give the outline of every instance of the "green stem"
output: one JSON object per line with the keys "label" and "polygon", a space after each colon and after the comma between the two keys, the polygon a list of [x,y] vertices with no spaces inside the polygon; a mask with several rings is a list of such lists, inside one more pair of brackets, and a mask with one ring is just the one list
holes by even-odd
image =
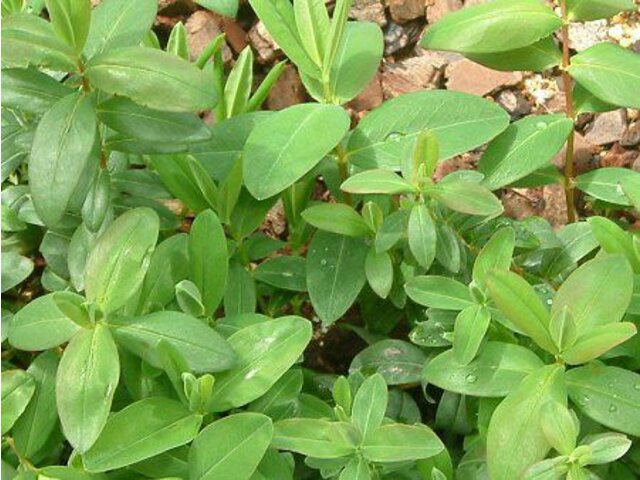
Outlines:
{"label": "green stem", "polygon": [[[342,184],[348,179],[349,175],[349,171],[348,158],[345,150],[343,144],[338,144],[336,147],[336,152],[338,160],[338,166]],[[353,205],[353,201],[350,193],[346,192],[343,192],[343,196],[345,201],[349,206]]]}

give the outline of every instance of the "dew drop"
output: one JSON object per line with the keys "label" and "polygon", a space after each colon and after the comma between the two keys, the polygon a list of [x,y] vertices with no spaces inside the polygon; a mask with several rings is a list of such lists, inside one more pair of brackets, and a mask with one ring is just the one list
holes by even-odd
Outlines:
{"label": "dew drop", "polygon": [[468,383],[475,383],[477,380],[477,376],[473,375],[474,374],[470,374],[466,376],[465,379]]}
{"label": "dew drop", "polygon": [[322,266],[326,266],[328,262],[327,261],[326,259],[321,259],[320,263]]}
{"label": "dew drop", "polygon": [[401,133],[397,132],[391,132],[386,136],[385,140],[395,142],[397,142],[401,140],[403,136]]}
{"label": "dew drop", "polygon": [[614,413],[617,412],[618,409],[616,405],[612,404],[609,407],[609,411],[610,413]]}
{"label": "dew drop", "polygon": [[548,125],[544,122],[538,122],[536,125],[537,128],[540,129],[546,129]]}
{"label": "dew drop", "polygon": [[635,390],[640,390],[640,384],[635,384],[634,387]]}
{"label": "dew drop", "polygon": [[580,404],[585,405],[590,402],[590,397],[586,395],[584,395],[579,399],[579,403],[582,403]]}

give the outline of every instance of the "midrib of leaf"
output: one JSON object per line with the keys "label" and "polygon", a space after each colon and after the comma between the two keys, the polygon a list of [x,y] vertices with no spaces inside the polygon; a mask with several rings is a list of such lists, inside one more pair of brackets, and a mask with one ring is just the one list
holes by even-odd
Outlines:
{"label": "midrib of leaf", "polygon": [[120,278],[116,278],[118,273],[122,268],[121,264],[129,249],[124,247],[129,244],[131,239],[135,233],[136,227],[135,225],[130,229],[122,245],[124,246],[119,251],[114,261],[110,262],[105,262],[108,266],[108,280],[104,288],[102,288],[101,294],[99,299],[99,303],[102,303],[112,296],[112,288],[120,282]]}
{"label": "midrib of leaf", "polygon": [[111,110],[99,109],[97,114],[103,113],[110,114],[121,115],[147,120],[153,121],[159,123],[163,123],[170,127],[179,128],[185,124],[183,122],[173,121],[165,117],[153,116],[129,111],[125,112],[115,110]]}
{"label": "midrib of leaf", "polygon": [[76,115],[81,103],[82,103],[83,97],[80,93],[72,109],[69,114],[65,119],[64,127],[59,139],[55,153],[54,161],[52,166],[53,168],[53,177],[51,180],[51,185],[56,187],[59,183],[56,177],[60,171],[60,167],[59,163],[62,157],[62,151],[66,149],[66,145],[69,140],[68,136],[71,130],[73,124],[76,120]]}
{"label": "midrib of leaf", "polygon": [[[41,405],[39,401],[43,390],[48,384],[49,380],[55,382],[55,375],[51,379],[51,373],[48,369],[42,371],[42,376],[40,379],[36,379],[36,386],[31,401],[36,407],[29,419],[27,430],[27,440],[23,454],[29,451],[34,437],[32,433],[37,418],[40,418],[40,413]],[[54,365],[52,370],[57,369],[57,364]],[[53,393],[55,396],[55,388]]]}
{"label": "midrib of leaf", "polygon": [[80,406],[80,413],[81,421],[79,430],[80,432],[80,443],[83,444],[86,431],[83,427],[88,423],[86,420],[86,404],[87,400],[86,396],[87,386],[87,377],[93,377],[96,361],[96,348],[98,333],[98,328],[103,328],[98,326],[94,328],[90,345],[89,355],[80,374],[81,391]]}
{"label": "midrib of leaf", "polygon": [[623,396],[619,396],[612,394],[606,390],[601,390],[596,387],[589,384],[583,384],[573,381],[566,377],[566,382],[568,386],[578,387],[583,390],[587,390],[596,393],[600,394],[605,397],[614,399],[616,401],[624,404],[635,409],[640,410],[640,404],[634,403],[627,399]]}
{"label": "midrib of leaf", "polygon": [[121,23],[127,14],[130,8],[136,5],[136,0],[130,0],[124,8],[120,12],[118,16],[112,24],[112,26],[99,41],[99,47],[95,50],[94,56],[99,54],[103,52],[105,48],[112,40],[113,35],[119,27]]}
{"label": "midrib of leaf", "polygon": [[141,332],[147,335],[159,338],[159,342],[164,339],[169,339],[177,343],[183,344],[187,346],[202,350],[206,353],[214,353],[221,356],[220,352],[211,348],[208,348],[208,343],[206,346],[201,344],[196,343],[165,333],[160,333],[145,328],[139,324],[131,324],[129,325],[115,326],[116,330],[129,330]]}
{"label": "midrib of leaf", "polygon": [[329,296],[330,300],[329,305],[332,317],[334,316],[335,306],[335,291],[337,287],[338,279],[340,275],[344,252],[347,240],[347,237],[341,237],[341,241],[338,253],[335,271],[331,283],[330,295]]}
{"label": "midrib of leaf", "polygon": [[[594,295],[590,297],[590,298],[582,309],[583,310],[576,312],[574,309],[574,316],[577,325],[580,325],[583,321],[587,321],[588,317],[589,317],[588,312],[592,311],[594,305],[601,302],[602,298],[598,295]],[[598,281],[596,291],[600,292],[603,286],[609,282],[609,277],[614,273],[610,267],[607,272],[603,275],[598,277]]]}
{"label": "midrib of leaf", "polygon": [[[587,68],[598,69],[610,72],[619,75],[625,76],[634,77],[640,80],[640,74],[635,74],[631,71],[627,70],[616,69],[606,65],[598,63],[582,62],[577,61],[573,65],[573,71],[574,70],[582,68]],[[589,73],[588,69],[585,73]],[[571,69],[572,67],[568,67]]]}
{"label": "midrib of leaf", "polygon": [[223,464],[226,460],[240,449],[241,449],[243,445],[252,440],[256,435],[260,434],[264,427],[269,424],[263,422],[263,424],[255,430],[254,430],[239,443],[235,447],[231,449],[222,457],[218,461],[205,471],[202,477],[206,476],[213,470]]}

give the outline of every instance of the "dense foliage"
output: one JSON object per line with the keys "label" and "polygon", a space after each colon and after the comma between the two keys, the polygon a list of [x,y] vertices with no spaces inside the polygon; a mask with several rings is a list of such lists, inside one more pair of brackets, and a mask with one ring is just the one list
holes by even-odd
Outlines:
{"label": "dense foliage", "polygon": [[[640,56],[614,44],[601,44],[572,56],[567,43],[567,23],[608,17],[635,6],[631,0],[560,0],[561,16],[540,0],[495,0],[452,13],[429,28],[421,43],[425,48],[458,52],[477,62],[499,70],[561,70],[565,85],[567,113],[532,116],[513,122],[496,103],[467,94],[439,90],[421,91],[391,99],[365,116],[355,127],[343,105],[361,92],[375,74],[383,52],[383,35],[376,24],[348,21],[351,0],[337,0],[330,16],[323,0],[251,0],[250,5],[299,72],[314,103],[296,105],[277,112],[258,111],[285,64],[277,64],[260,84],[254,86],[252,49],[246,48],[228,72],[222,60],[223,37],[216,38],[195,62],[190,62],[184,26],[176,25],[164,50],[150,28],[156,15],[156,0],[104,0],[94,9],[89,0],[2,0],[2,341],[2,476],[8,479],[114,479],[174,478],[195,480],[378,479],[538,479],[634,479],[640,472],[640,341],[640,237],[629,230],[628,213],[640,210],[640,174],[623,168],[604,168],[574,177],[572,153],[575,120],[580,113],[640,107]],[[571,223],[556,231],[541,217],[517,221],[504,217],[499,195],[506,186],[564,184]],[[344,377],[312,370],[313,346],[328,332],[356,332],[369,345],[355,354]],[[486,145],[477,171],[456,171],[436,182],[433,175],[438,162]],[[260,226],[276,202],[281,202],[287,223],[286,239],[265,235]],[[235,0],[197,2],[229,16],[238,11]],[[602,216],[587,217],[574,205],[578,195]],[[550,161],[567,144],[564,176]]]}

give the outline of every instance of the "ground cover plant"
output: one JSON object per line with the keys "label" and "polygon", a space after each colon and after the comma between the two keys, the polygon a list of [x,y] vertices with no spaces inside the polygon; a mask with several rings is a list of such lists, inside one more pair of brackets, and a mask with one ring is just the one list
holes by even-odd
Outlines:
{"label": "ground cover plant", "polygon": [[[385,39],[377,23],[349,20],[353,1],[293,0],[201,0],[196,3],[227,17],[252,11],[299,73],[308,100],[274,112],[262,107],[288,66],[284,59],[257,76],[255,52],[247,45],[230,68],[225,60],[225,36],[214,37],[197,56],[191,51],[185,26],[177,22],[164,39],[152,29],[158,12],[156,0],[46,0],[2,0],[2,478],[12,479],[187,479],[192,480],[399,479],[632,479],[640,477],[640,339],[640,238],[633,224],[640,212],[640,172],[615,166],[577,173],[573,153],[582,114],[640,107],[640,55],[607,41],[576,53],[569,46],[569,24],[600,19],[637,9],[632,0],[495,0],[459,9],[430,24],[419,42],[428,51],[451,51],[497,71],[555,72],[562,78],[565,100],[562,113],[529,115],[514,121],[501,106],[478,95],[427,88],[390,99],[357,119],[346,106],[370,84],[384,55]],[[568,222],[557,229],[540,216],[516,220],[504,214],[504,194],[512,188],[562,185]],[[476,169],[437,173],[444,161],[473,151],[482,152]],[[279,206],[287,227],[280,237],[264,229],[265,219]],[[324,343],[335,337],[347,339],[333,344],[330,358],[320,355]],[[562,172],[550,162],[565,147]]]}

